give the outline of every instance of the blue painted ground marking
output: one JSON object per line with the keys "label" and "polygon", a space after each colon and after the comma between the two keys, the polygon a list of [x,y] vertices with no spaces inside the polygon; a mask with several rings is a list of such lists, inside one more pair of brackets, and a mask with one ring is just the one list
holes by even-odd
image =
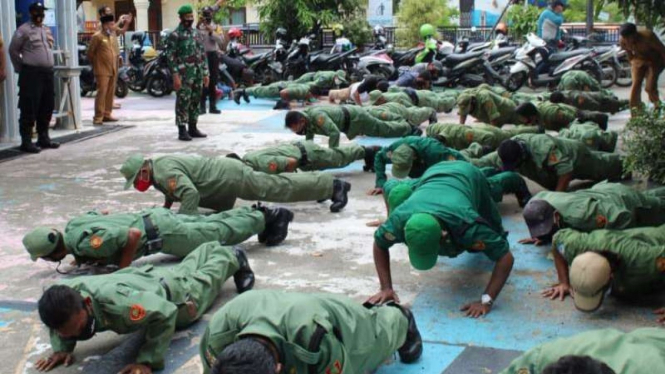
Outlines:
{"label": "blue painted ground marking", "polygon": [[12,311],[11,309],[4,308],[0,308],[0,328],[3,328],[7,326],[13,322],[13,320],[11,320],[5,319],[3,315]]}
{"label": "blue painted ground marking", "polygon": [[440,373],[453,362],[456,357],[464,350],[464,347],[439,344],[431,344],[425,343],[422,357],[416,363],[410,364],[404,364],[399,362],[399,358],[390,364],[379,368],[375,374],[429,374]]}
{"label": "blue painted ground marking", "polygon": [[250,97],[250,103],[246,103],[241,97],[240,105],[236,104],[233,100],[224,99],[217,102],[217,108],[222,111],[227,110],[231,111],[238,110],[242,110],[246,111],[253,110],[272,110],[277,100],[255,99]]}
{"label": "blue painted ground marking", "polygon": [[43,191],[52,191],[56,190],[56,185],[54,184],[43,184],[38,186],[38,190]]}

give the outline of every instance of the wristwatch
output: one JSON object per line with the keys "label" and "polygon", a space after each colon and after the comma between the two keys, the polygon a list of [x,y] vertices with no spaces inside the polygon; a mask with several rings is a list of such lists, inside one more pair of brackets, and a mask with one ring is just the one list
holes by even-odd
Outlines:
{"label": "wristwatch", "polygon": [[481,297],[481,304],[490,306],[493,304],[493,300],[491,296],[487,294],[483,294]]}

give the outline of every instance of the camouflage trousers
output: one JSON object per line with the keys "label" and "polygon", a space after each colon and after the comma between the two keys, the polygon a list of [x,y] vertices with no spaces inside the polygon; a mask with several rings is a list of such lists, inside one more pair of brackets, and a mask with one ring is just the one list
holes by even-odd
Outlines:
{"label": "camouflage trousers", "polygon": [[200,103],[203,87],[203,79],[199,76],[182,76],[182,85],[176,96],[176,104],[175,108],[176,116],[176,126],[196,125],[197,123],[200,112]]}

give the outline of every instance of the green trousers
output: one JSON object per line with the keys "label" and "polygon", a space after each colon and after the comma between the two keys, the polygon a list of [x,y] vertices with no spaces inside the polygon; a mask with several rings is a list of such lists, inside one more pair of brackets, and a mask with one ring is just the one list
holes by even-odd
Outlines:
{"label": "green trousers", "polygon": [[443,141],[446,146],[460,150],[470,147],[474,142],[493,150],[497,149],[500,143],[505,140],[517,135],[529,133],[539,133],[538,126],[515,126],[511,128],[499,128],[485,124],[475,124],[471,126],[456,124],[435,123],[427,127],[426,132],[427,136],[437,138]]}
{"label": "green trousers", "polygon": [[236,209],[208,215],[162,214],[151,214],[151,218],[158,229],[163,241],[163,246],[160,252],[180,257],[185,257],[201,245],[212,241],[221,242],[227,245],[235,245],[243,242],[252,236],[261,232],[265,229],[265,221],[263,213],[250,207],[242,207]]}
{"label": "green trousers", "polygon": [[195,125],[197,124],[200,111],[200,101],[203,89],[202,82],[203,82],[202,77],[197,77],[195,73],[193,76],[186,76],[182,77],[182,85],[181,89],[177,91],[176,96],[175,112],[176,116],[176,125],[179,126]]}
{"label": "green trousers", "polygon": [[417,94],[419,101],[418,106],[423,107],[427,107],[435,109],[438,112],[444,112],[448,113],[452,111],[456,104],[456,95],[448,94],[440,94],[432,91],[418,90]]}
{"label": "green trousers", "polygon": [[[368,112],[373,116],[381,120],[395,120],[404,119],[414,126],[418,126],[431,118],[434,109],[426,107],[407,107],[400,105],[392,105],[388,103],[377,106],[372,106],[367,108]],[[396,119],[395,115],[399,115]]]}
{"label": "green trousers", "polygon": [[573,177],[576,179],[585,179],[597,181],[601,181],[607,179],[613,181],[620,180],[623,174],[623,158],[620,154],[594,151],[590,151],[587,153],[585,152],[580,154],[580,159],[576,164],[575,170],[573,172]]}
{"label": "green trousers", "polygon": [[581,141],[592,150],[604,152],[614,152],[618,138],[618,133],[611,131],[604,131],[599,128],[598,125],[592,122],[587,122],[585,123],[574,123],[567,129],[563,129],[559,132],[559,136],[563,138],[573,139]]}
{"label": "green trousers", "polygon": [[404,119],[395,115],[390,117],[391,120],[382,120],[373,116],[363,108],[357,108],[362,110],[355,110],[351,107],[348,108],[351,113],[351,122],[348,131],[346,132],[347,138],[351,140],[358,136],[367,136],[387,138],[394,138],[403,137],[411,134],[412,130],[412,126]]}
{"label": "green trousers", "polygon": [[348,145],[335,148],[328,148],[319,146],[312,142],[306,141],[304,142],[298,142],[305,150],[307,157],[307,162],[303,164],[303,156],[300,148],[295,144],[288,144],[251,152],[247,153],[243,158],[244,162],[256,171],[272,174],[277,174],[288,172],[287,167],[290,160],[294,159],[298,160],[298,169],[305,171],[316,171],[344,167],[357,160],[363,159],[365,155],[365,151],[363,147],[354,143]]}
{"label": "green trousers", "polygon": [[256,98],[280,99],[280,92],[284,90],[288,92],[289,99],[294,100],[304,100],[310,91],[311,86],[308,84],[301,84],[280,82],[276,82],[266,86],[259,86],[246,89],[246,93]]}
{"label": "green trousers", "polygon": [[219,242],[210,242],[200,246],[184,258],[182,262],[173,268],[157,268],[152,271],[160,277],[167,286],[170,292],[170,301],[178,306],[178,312],[176,322],[176,328],[186,327],[197,320],[210,308],[219,294],[225,281],[235,273],[239,267],[237,258],[231,247],[222,246]]}

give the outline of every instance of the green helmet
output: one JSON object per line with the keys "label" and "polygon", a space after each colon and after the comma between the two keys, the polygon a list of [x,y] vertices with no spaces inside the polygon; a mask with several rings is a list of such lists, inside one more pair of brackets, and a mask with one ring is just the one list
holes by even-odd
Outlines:
{"label": "green helmet", "polygon": [[430,24],[425,24],[421,26],[420,30],[420,34],[422,38],[426,38],[434,36],[436,34],[436,30],[434,26]]}

